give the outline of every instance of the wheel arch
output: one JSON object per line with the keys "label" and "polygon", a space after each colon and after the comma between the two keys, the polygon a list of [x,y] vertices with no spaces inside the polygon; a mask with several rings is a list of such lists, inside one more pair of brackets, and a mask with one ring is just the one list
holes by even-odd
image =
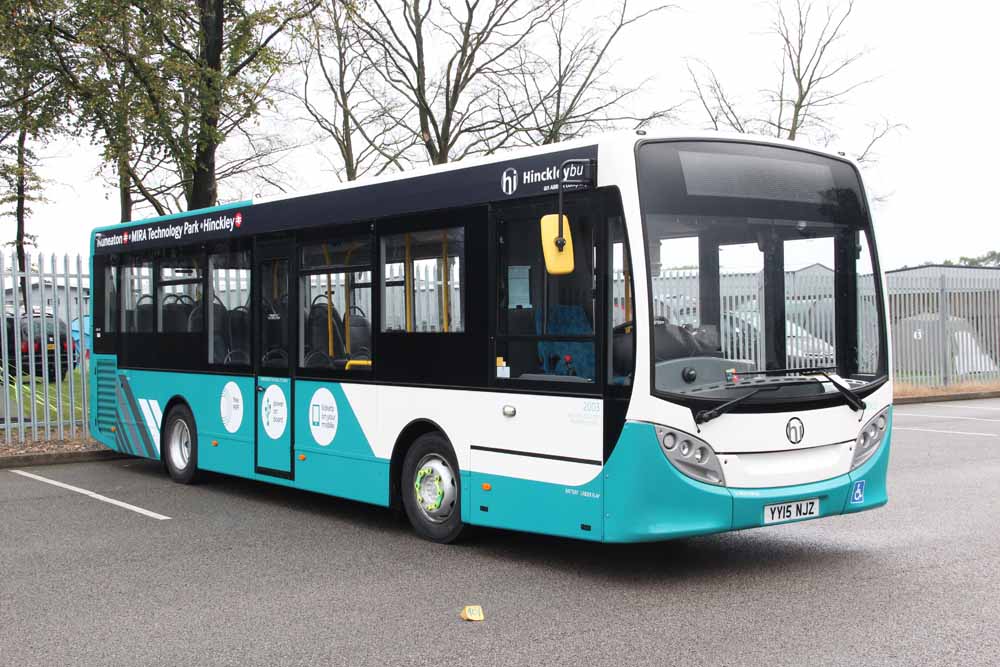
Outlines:
{"label": "wheel arch", "polygon": [[419,437],[428,433],[437,432],[441,434],[454,449],[450,439],[444,429],[431,419],[423,418],[418,418],[407,424],[398,435],[394,444],[390,460],[390,468],[389,475],[390,491],[389,503],[390,507],[396,509],[402,509],[401,498],[401,476],[403,464],[407,452],[412,445]]}

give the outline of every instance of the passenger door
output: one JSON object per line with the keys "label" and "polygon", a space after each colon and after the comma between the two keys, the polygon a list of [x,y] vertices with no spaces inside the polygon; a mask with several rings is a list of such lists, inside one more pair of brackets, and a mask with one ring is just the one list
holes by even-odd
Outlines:
{"label": "passenger door", "polygon": [[295,324],[297,319],[291,277],[293,269],[294,245],[288,242],[276,244],[258,244],[255,259],[256,275],[253,282],[255,287],[256,340],[255,353],[256,385],[256,412],[257,418],[255,452],[255,472],[286,478],[293,478],[293,387]]}

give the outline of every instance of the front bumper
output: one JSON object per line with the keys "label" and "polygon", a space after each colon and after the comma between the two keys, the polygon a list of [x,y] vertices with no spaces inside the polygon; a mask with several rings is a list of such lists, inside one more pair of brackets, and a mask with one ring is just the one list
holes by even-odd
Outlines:
{"label": "front bumper", "polygon": [[652,424],[628,421],[605,468],[605,507],[604,540],[608,542],[628,542],[651,541],[755,527],[764,525],[764,505],[815,498],[820,500],[819,518],[876,508],[887,503],[886,481],[891,435],[891,424],[876,455],[855,471],[826,480],[807,484],[769,488],[744,489],[720,487],[699,482],[680,473],[662,454]]}

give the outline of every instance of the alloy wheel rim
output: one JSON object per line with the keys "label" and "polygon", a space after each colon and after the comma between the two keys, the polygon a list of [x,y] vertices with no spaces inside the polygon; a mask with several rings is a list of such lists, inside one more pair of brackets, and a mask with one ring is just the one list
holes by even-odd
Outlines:
{"label": "alloy wheel rim", "polygon": [[441,523],[447,521],[453,514],[458,496],[457,481],[452,467],[444,458],[437,454],[428,454],[422,458],[416,469],[413,482],[414,496],[416,503],[424,517],[432,523]]}
{"label": "alloy wheel rim", "polygon": [[186,423],[183,419],[178,419],[174,423],[170,431],[169,450],[169,454],[174,467],[180,470],[186,469],[189,463],[191,454],[191,436],[190,431]]}

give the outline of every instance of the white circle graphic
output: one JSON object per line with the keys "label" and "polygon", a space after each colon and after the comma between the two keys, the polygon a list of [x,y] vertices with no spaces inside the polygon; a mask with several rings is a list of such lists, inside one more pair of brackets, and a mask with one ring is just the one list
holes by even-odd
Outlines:
{"label": "white circle graphic", "polygon": [[279,439],[284,433],[287,427],[288,415],[287,402],[282,388],[276,384],[272,384],[265,389],[261,405],[261,417],[264,430],[268,437],[274,440]]}
{"label": "white circle graphic", "polygon": [[235,382],[231,381],[224,386],[221,396],[220,403],[220,414],[223,425],[227,432],[232,433],[236,433],[239,429],[242,423],[244,408],[242,393],[238,385]]}
{"label": "white circle graphic", "polygon": [[328,446],[333,440],[337,431],[339,420],[338,408],[334,397],[328,389],[320,388],[315,391],[310,402],[309,411],[309,424],[313,438],[319,446]]}

